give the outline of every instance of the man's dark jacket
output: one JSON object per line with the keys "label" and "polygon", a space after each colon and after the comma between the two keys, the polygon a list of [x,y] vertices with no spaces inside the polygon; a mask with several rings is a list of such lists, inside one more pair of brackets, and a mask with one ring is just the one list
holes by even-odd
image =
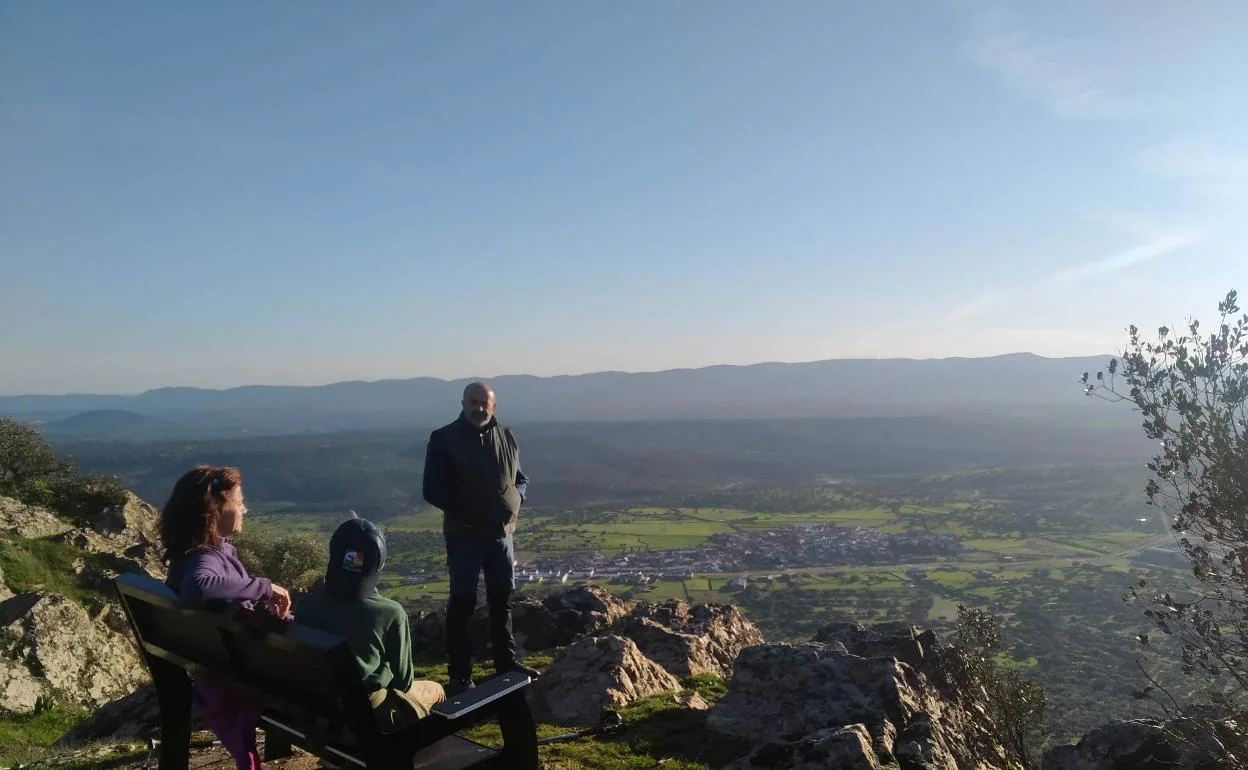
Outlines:
{"label": "man's dark jacket", "polygon": [[480,429],[460,415],[455,421],[432,432],[427,445],[423,483],[423,497],[427,502],[443,511],[444,535],[483,538],[501,538],[514,532],[519,511],[527,492],[528,480],[520,467],[518,445],[512,431],[493,418]]}

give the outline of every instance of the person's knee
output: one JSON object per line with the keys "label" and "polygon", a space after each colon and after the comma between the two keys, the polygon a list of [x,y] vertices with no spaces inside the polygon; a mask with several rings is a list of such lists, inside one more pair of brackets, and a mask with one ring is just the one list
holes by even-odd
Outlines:
{"label": "person's knee", "polygon": [[503,609],[510,610],[512,607],[513,595],[513,591],[510,586],[506,585],[501,586],[487,587],[487,600],[488,604],[491,609]]}
{"label": "person's knee", "polygon": [[448,619],[455,617],[470,616],[475,609],[477,597],[475,591],[471,593],[454,592],[449,595],[447,607],[447,613]]}

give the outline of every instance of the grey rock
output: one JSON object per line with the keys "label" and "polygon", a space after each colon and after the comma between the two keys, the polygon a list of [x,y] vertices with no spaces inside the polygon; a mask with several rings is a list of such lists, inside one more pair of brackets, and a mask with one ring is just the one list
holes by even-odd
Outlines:
{"label": "grey rock", "polygon": [[[91,566],[95,569],[89,576],[103,585],[122,572],[135,571],[145,573],[158,579],[164,579],[165,568],[160,559],[159,538],[159,510],[131,493],[127,492],[127,501],[122,505],[104,509],[90,521],[89,526],[67,529],[53,536],[54,540],[68,544],[91,556]],[[87,569],[85,559],[79,566],[80,571]]]}
{"label": "grey rock", "polygon": [[705,711],[710,709],[710,705],[697,691],[690,691],[674,696],[675,702],[688,709],[698,711]]}
{"label": "grey rock", "polygon": [[533,686],[534,698],[539,709],[560,725],[595,724],[604,708],[617,709],[645,697],[681,689],[680,683],[662,668],[642,655],[635,643],[624,637],[609,635],[598,637],[582,637],[560,652]]}
{"label": "grey rock", "polygon": [[31,539],[46,538],[69,531],[73,527],[62,521],[52,512],[46,509],[27,505],[13,498],[0,496],[0,535],[7,537],[15,537]]}
{"label": "grey rock", "polygon": [[0,568],[0,601],[10,598],[14,595],[5,582],[3,570],[4,569]]}
{"label": "grey rock", "polygon": [[[513,630],[518,646],[522,651],[547,650],[566,646],[580,636],[599,634],[607,631],[629,615],[634,605],[621,600],[599,585],[576,586],[562,592],[543,598],[522,595],[513,602]],[[445,648],[445,616],[443,612],[422,610],[409,614],[413,648],[421,653],[441,656]],[[488,606],[482,589],[470,626],[474,657],[489,658]]]}
{"label": "grey rock", "polygon": [[148,674],[129,636],[116,632],[92,617],[84,607],[59,595],[45,592],[33,592],[14,596],[0,604],[0,713],[30,713],[42,697],[86,708],[96,708],[115,698],[129,693],[148,680]]}
{"label": "grey rock", "polygon": [[1046,751],[1042,759],[1042,770],[1119,770],[1124,767],[1133,770],[1201,770],[1221,766],[1217,759],[1217,743],[1232,747],[1241,729],[1227,720],[1205,719],[1176,719],[1165,723],[1154,720],[1118,720],[1099,726],[1084,736],[1077,744],[1057,746]]}
{"label": "grey rock", "polygon": [[[724,698],[709,712],[707,724],[714,730],[763,743],[743,767],[771,767],[769,757],[788,757],[802,768],[808,757],[822,757],[809,767],[842,767],[826,763],[826,753],[835,751],[847,767],[888,768],[903,767],[907,770],[998,770],[1005,767],[1004,752],[998,751],[992,756],[979,756],[963,737],[972,733],[970,716],[944,697],[923,672],[893,654],[898,650],[915,650],[915,635],[903,630],[892,636],[881,634],[873,644],[862,638],[838,638],[834,644],[764,644],[745,649],[738,657]],[[857,739],[843,730],[852,729],[854,735],[867,735],[870,752],[856,750]],[[845,651],[851,645],[867,655]]]}
{"label": "grey rock", "polygon": [[856,770],[898,770],[897,762],[882,760],[873,750],[871,737],[863,724],[854,724],[839,728],[822,729],[793,742],[766,742],[755,748],[750,755],[725,766],[723,770]]}
{"label": "grey rock", "polygon": [[674,599],[658,604],[640,603],[632,612],[631,617],[615,626],[615,632],[634,640],[643,653],[674,675],[685,676],[707,673],[725,677],[731,674],[735,659],[742,649],[764,642],[762,632],[734,606],[723,604],[691,604]]}

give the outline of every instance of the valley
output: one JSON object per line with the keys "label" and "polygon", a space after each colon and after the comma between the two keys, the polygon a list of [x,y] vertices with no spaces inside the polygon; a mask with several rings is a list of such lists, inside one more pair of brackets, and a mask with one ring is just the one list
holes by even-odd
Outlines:
{"label": "valley", "polygon": [[[1066,740],[1095,725],[1108,708],[1123,716],[1152,713],[1132,695],[1147,684],[1137,662],[1173,686],[1182,686],[1161,647],[1142,648],[1135,636],[1148,628],[1141,608],[1123,602],[1123,592],[1146,576],[1172,586],[1183,581],[1184,566],[1170,549],[1174,541],[1143,497],[1145,446],[1112,425],[923,418],[701,421],[681,420],[640,423],[534,423],[517,426],[532,487],[516,533],[518,584],[522,594],[542,596],[579,584],[597,584],[626,599],[735,603],[773,640],[807,641],[828,624],[898,622],[940,629],[949,627],[960,603],[998,615],[1006,636],[1002,661],[1047,686],[1054,707],[1053,740]],[[239,465],[244,471],[251,529],[262,534],[303,535],[322,543],[352,509],[385,528],[390,550],[382,590],[415,612],[442,610],[447,593],[440,513],[420,500],[422,431],[386,430],[144,442],[84,440],[59,443],[88,471],[111,474],[159,506],[174,477],[195,462]]]}
{"label": "valley", "polygon": [[[660,485],[640,474],[618,482],[635,491],[611,501],[617,490],[599,487],[572,496],[561,486],[567,505],[545,505],[543,484],[535,479],[516,534],[519,591],[540,596],[591,582],[625,598],[737,603],[771,640],[807,641],[826,624],[900,622],[941,629],[952,623],[959,603],[987,610],[1002,618],[1008,652],[1004,659],[1048,687],[1054,704],[1053,738],[1064,741],[1095,725],[1109,702],[1118,714],[1150,714],[1131,694],[1147,684],[1135,663],[1143,651],[1134,636],[1148,628],[1140,610],[1122,601],[1123,591],[1145,575],[1173,584],[1182,580],[1182,568],[1154,511],[1142,503],[1140,462],[1116,460],[1076,464],[1056,462],[906,473],[843,473],[815,476],[802,482],[741,474],[727,483],[699,488]],[[420,477],[404,476],[396,512],[375,516],[387,533],[389,553],[382,591],[415,611],[442,609],[447,593],[440,512],[409,502]],[[303,534],[323,542],[354,506],[269,499],[257,494],[270,483],[259,470],[249,490],[251,528],[274,534]],[[357,448],[368,478],[381,479],[404,464],[363,441]],[[542,471],[564,486],[588,455],[557,457]],[[363,484],[353,488],[344,484],[346,495],[377,496]],[[304,467],[310,483],[318,466]],[[264,467],[267,453],[251,455]],[[551,451],[539,444],[533,455]]]}

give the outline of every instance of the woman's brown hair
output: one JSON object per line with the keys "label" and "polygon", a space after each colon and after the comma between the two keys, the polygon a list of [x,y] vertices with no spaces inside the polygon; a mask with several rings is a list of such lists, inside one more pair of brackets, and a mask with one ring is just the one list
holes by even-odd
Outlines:
{"label": "woman's brown hair", "polygon": [[240,470],[233,467],[216,467],[200,464],[186,472],[176,483],[168,500],[162,510],[160,521],[160,535],[163,547],[163,559],[166,564],[189,552],[219,545],[222,539],[219,533],[219,523],[225,504],[226,495],[242,483]]}

